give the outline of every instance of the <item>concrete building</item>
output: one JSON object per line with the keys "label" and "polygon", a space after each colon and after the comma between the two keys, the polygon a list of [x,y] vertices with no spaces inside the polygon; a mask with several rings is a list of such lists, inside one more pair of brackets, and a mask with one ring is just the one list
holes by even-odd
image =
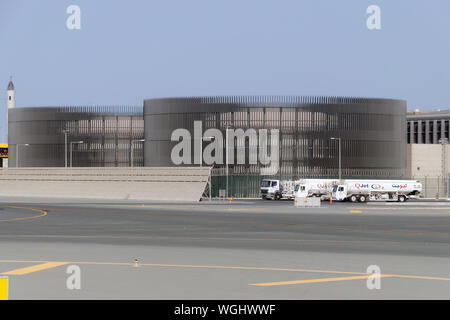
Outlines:
{"label": "concrete building", "polygon": [[450,110],[422,111],[416,109],[407,112],[407,142],[411,144],[436,144],[441,143],[440,140],[445,139],[449,139]]}
{"label": "concrete building", "polygon": [[421,111],[417,109],[407,112],[407,164],[406,168],[407,176],[414,179],[419,179],[424,184],[424,194],[428,197],[447,197],[449,192],[450,152],[448,144],[449,140],[449,132],[450,110],[443,110]]}

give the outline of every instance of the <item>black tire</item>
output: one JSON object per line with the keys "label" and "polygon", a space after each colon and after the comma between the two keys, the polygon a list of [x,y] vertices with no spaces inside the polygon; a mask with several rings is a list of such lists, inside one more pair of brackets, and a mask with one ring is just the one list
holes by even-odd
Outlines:
{"label": "black tire", "polygon": [[280,194],[276,194],[275,196],[275,200],[280,200],[281,199],[281,195]]}
{"label": "black tire", "polygon": [[406,196],[402,195],[399,195],[398,198],[398,202],[405,202],[406,200]]}
{"label": "black tire", "polygon": [[357,198],[355,195],[351,195],[353,196],[350,196],[349,200],[351,200],[349,201],[354,203],[357,202],[358,199]]}
{"label": "black tire", "polygon": [[367,201],[367,199],[365,195],[361,195],[358,200],[363,203]]}

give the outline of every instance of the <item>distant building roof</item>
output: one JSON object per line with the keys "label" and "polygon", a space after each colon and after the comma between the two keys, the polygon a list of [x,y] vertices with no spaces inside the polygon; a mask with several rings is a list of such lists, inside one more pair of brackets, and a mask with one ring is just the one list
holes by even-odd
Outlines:
{"label": "distant building roof", "polygon": [[8,85],[7,91],[8,90],[14,90],[14,86],[12,81],[10,81]]}
{"label": "distant building roof", "polygon": [[433,120],[446,119],[450,119],[450,109],[440,110],[442,109],[432,110],[425,110],[415,109],[413,110],[408,110],[407,113],[407,119],[410,120]]}

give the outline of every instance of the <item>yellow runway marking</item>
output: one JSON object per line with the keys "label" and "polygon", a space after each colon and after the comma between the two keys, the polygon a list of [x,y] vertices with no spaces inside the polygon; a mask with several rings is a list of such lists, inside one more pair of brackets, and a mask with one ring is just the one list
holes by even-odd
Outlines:
{"label": "yellow runway marking", "polygon": [[39,212],[42,214],[38,215],[34,215],[36,216],[18,218],[6,219],[0,220],[0,222],[8,222],[15,221],[28,220],[43,217],[47,215],[49,213],[45,211],[44,210],[26,207],[20,207],[12,206],[8,206],[8,208],[24,209]]}
{"label": "yellow runway marking", "polygon": [[8,300],[8,278],[6,277],[0,277],[0,300]]}
{"label": "yellow runway marking", "polygon": [[[357,274],[366,275],[366,273],[360,272],[334,271],[327,270],[307,269],[284,268],[270,267],[233,266],[209,265],[198,265],[176,264],[152,264],[140,263],[140,266],[157,267],[184,268],[216,269],[246,270],[259,271],[271,271],[296,272],[319,273],[349,274],[353,275]],[[49,262],[37,260],[0,260],[0,263],[40,263],[44,264],[49,263],[74,264],[87,265],[105,265],[128,266],[132,266],[134,262],[96,262],[82,261],[60,262]]]}
{"label": "yellow runway marking", "polygon": [[216,210],[223,211],[253,211],[258,210],[258,213],[261,209],[261,211],[268,210],[265,208],[260,208],[262,209],[256,208],[228,208],[226,209],[207,209],[210,210],[218,211]]}
{"label": "yellow runway marking", "polygon": [[[276,267],[233,266],[211,265],[198,265],[176,264],[152,264],[140,263],[139,266],[144,267],[180,268],[206,269],[229,270],[258,271],[269,271],[288,272],[311,273],[337,274],[350,275],[347,277],[327,278],[287,281],[267,283],[254,283],[249,285],[260,286],[272,286],[290,284],[297,284],[340,281],[362,279],[366,279],[372,275],[362,272],[310,269],[284,268]],[[43,270],[67,264],[90,265],[119,266],[134,266],[133,262],[107,262],[81,261],[53,262],[38,260],[0,260],[0,263],[40,263],[37,265],[7,272],[2,275],[20,275]],[[406,279],[427,280],[450,281],[450,278],[421,275],[389,274],[384,274],[379,277],[403,278]]]}
{"label": "yellow runway marking", "polygon": [[48,262],[44,263],[28,267],[18,269],[7,272],[1,273],[3,275],[23,275],[35,272],[53,268],[67,264],[67,262]]}
{"label": "yellow runway marking", "polygon": [[360,213],[363,211],[359,210],[350,210],[350,213]]}
{"label": "yellow runway marking", "polygon": [[[366,279],[373,275],[364,275],[363,276],[343,277],[327,278],[311,279],[303,280],[285,281],[277,282],[259,283],[255,283],[249,285],[256,286],[279,286],[283,285],[304,284],[315,283],[328,282],[345,281],[362,279]],[[393,277],[390,275],[380,275],[379,277],[381,278],[388,277]]]}

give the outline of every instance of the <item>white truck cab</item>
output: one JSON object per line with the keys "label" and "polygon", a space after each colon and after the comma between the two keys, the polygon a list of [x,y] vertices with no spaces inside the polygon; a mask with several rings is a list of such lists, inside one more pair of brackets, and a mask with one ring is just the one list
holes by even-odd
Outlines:
{"label": "white truck cab", "polygon": [[297,184],[295,187],[294,191],[295,193],[295,197],[299,197],[304,198],[308,197],[309,190],[308,185],[304,184]]}
{"label": "white truck cab", "polygon": [[279,184],[280,186],[280,182],[279,180],[275,180],[263,179],[261,183],[260,192],[262,200],[263,199],[272,199],[277,200],[281,198],[281,194]]}
{"label": "white truck cab", "polygon": [[294,199],[294,192],[295,182],[290,180],[277,180],[265,179],[261,181],[260,194],[262,199],[271,199],[275,200],[286,199]]}
{"label": "white truck cab", "polygon": [[343,201],[347,196],[347,186],[345,185],[335,185],[333,188],[333,196],[336,200],[341,201]]}

